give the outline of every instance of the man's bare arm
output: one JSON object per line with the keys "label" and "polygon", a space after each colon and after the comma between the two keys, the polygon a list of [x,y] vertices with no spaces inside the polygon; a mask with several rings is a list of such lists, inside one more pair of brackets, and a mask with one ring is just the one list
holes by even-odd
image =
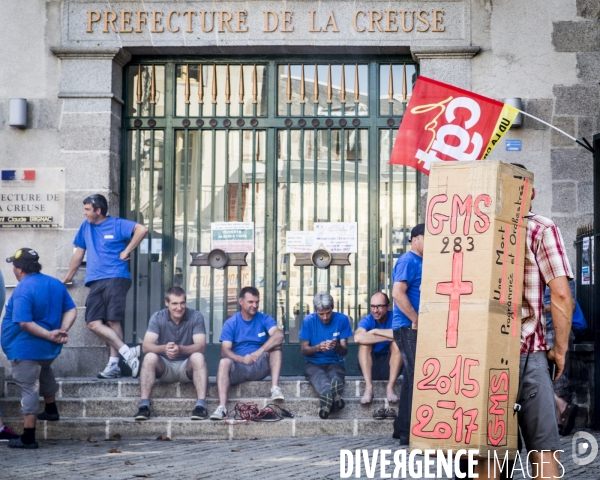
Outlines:
{"label": "man's bare arm", "polygon": [[206,334],[197,334],[193,336],[193,344],[186,346],[179,346],[180,352],[183,355],[189,356],[195,353],[204,353],[206,346]]}
{"label": "man's bare arm", "polygon": [[339,355],[344,356],[348,353],[347,339],[342,339],[337,341],[335,346],[334,349]]}
{"label": "man's bare arm", "polygon": [[76,247],[74,252],[67,272],[61,281],[64,283],[71,281],[73,277],[81,265],[83,261],[85,254],[85,249],[80,247]]}
{"label": "man's bare arm", "polygon": [[71,328],[75,321],[77,316],[77,310],[78,309],[74,308],[67,311],[63,312],[60,331],[61,330],[65,332],[66,332]]}
{"label": "man's bare arm", "polygon": [[555,278],[548,283],[551,295],[551,314],[555,331],[555,341],[554,346],[548,353],[548,358],[555,361],[557,366],[557,371],[556,380],[561,376],[564,369],[566,355],[568,348],[568,341],[571,329],[571,325],[573,309],[573,300],[567,276],[562,276]]}
{"label": "man's bare arm", "polygon": [[265,352],[269,352],[275,348],[280,346],[283,343],[284,337],[283,333],[278,327],[274,326],[269,331],[269,337],[267,341],[256,351],[261,355]]}
{"label": "man's bare arm", "polygon": [[395,282],[393,286],[392,296],[395,303],[397,305],[401,312],[409,318],[413,324],[413,328],[417,328],[418,322],[418,314],[413,307],[407,295],[408,285],[404,280],[399,282]]}
{"label": "man's bare arm", "polygon": [[392,329],[375,329],[368,331],[361,327],[355,331],[354,335],[354,339],[356,343],[364,345],[370,345],[382,342],[387,341],[393,340],[393,333]]}
{"label": "man's bare arm", "polygon": [[228,341],[223,341],[221,347],[221,358],[228,358],[236,362],[246,364],[245,357],[235,354],[232,349],[232,342]]}
{"label": "man's bare arm", "polygon": [[143,341],[142,346],[142,350],[145,354],[149,353],[153,353],[159,355],[166,355],[166,345],[158,345],[156,342],[158,341],[159,335],[153,332],[146,332]]}
{"label": "man's bare arm", "polygon": [[137,247],[141,242],[148,232],[148,228],[138,223],[134,228],[132,238],[126,248],[120,253],[119,257],[123,260],[128,260],[131,254]]}

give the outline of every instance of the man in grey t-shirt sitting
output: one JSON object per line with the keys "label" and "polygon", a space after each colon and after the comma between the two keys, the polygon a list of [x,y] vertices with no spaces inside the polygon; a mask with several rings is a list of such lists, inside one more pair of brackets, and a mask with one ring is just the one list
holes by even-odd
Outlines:
{"label": "man in grey t-shirt sitting", "polygon": [[140,380],[141,398],[139,410],[134,420],[147,420],[150,416],[150,395],[156,379],[166,383],[180,382],[184,383],[193,382],[197,393],[197,401],[191,416],[191,420],[201,420],[207,418],[206,399],[208,373],[204,355],[206,344],[206,336],[204,318],[200,312],[186,307],[186,293],[181,287],[171,287],[166,291],[165,302],[166,308],[155,313],[150,319],[142,346],[145,355],[141,369]]}

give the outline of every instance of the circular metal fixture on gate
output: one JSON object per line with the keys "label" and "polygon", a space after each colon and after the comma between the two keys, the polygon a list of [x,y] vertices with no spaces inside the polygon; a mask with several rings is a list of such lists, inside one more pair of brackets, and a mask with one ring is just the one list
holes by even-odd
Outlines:
{"label": "circular metal fixture on gate", "polygon": [[255,118],[253,118],[250,122],[251,126],[254,127],[258,126],[259,123],[257,119]]}
{"label": "circular metal fixture on gate", "polygon": [[320,122],[318,119],[313,119],[312,121],[312,125],[315,127],[319,126]]}
{"label": "circular metal fixture on gate", "polygon": [[395,120],[393,118],[389,118],[387,121],[387,125],[391,127],[395,125]]}
{"label": "circular metal fixture on gate", "polygon": [[307,126],[306,125],[306,121],[305,119],[301,119],[298,121],[298,125],[301,127]]}
{"label": "circular metal fixture on gate", "polygon": [[148,120],[148,124],[150,127],[154,127],[156,125],[156,121],[154,119],[150,119]]}
{"label": "circular metal fixture on gate", "polygon": [[341,119],[339,120],[339,124],[341,127],[345,127],[347,124],[347,120],[345,119]]}
{"label": "circular metal fixture on gate", "polygon": [[213,127],[217,126],[218,123],[216,119],[212,118],[214,119],[210,119],[209,123],[211,127]]}
{"label": "circular metal fixture on gate", "polygon": [[189,127],[191,122],[190,121],[189,119],[185,119],[182,121],[182,125],[185,127]]}
{"label": "circular metal fixture on gate", "polygon": [[315,267],[324,269],[329,267],[331,263],[332,259],[331,255],[327,250],[323,249],[319,249],[314,251],[310,258],[312,262]]}
{"label": "circular metal fixture on gate", "polygon": [[227,265],[228,261],[228,255],[223,250],[219,249],[214,249],[209,253],[208,258],[208,262],[211,267],[217,269],[223,269]]}
{"label": "circular metal fixture on gate", "polygon": [[327,119],[325,123],[327,127],[329,127],[333,126],[333,122],[334,123],[332,119]]}
{"label": "circular metal fixture on gate", "polygon": [[353,126],[358,127],[360,124],[361,123],[359,119],[358,118],[354,118],[352,122]]}
{"label": "circular metal fixture on gate", "polygon": [[227,119],[223,121],[223,125],[226,127],[230,127],[231,125],[231,120]]}
{"label": "circular metal fixture on gate", "polygon": [[237,119],[236,123],[238,127],[241,127],[245,125],[245,123],[244,119],[240,118],[238,119]]}
{"label": "circular metal fixture on gate", "polygon": [[134,126],[137,127],[141,127],[143,122],[141,121],[143,120],[137,119],[134,122]]}
{"label": "circular metal fixture on gate", "polygon": [[284,122],[284,125],[287,127],[291,127],[293,125],[293,121],[291,119],[287,118]]}
{"label": "circular metal fixture on gate", "polygon": [[196,119],[196,124],[198,127],[202,127],[204,124],[204,120],[200,119],[198,119],[197,121]]}

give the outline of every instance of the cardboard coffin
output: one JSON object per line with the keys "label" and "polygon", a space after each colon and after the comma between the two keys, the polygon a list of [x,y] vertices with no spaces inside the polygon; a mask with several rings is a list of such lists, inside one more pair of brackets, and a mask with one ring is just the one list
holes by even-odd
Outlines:
{"label": "cardboard coffin", "polygon": [[517,417],[512,414],[518,390],[521,310],[524,260],[526,241],[526,217],[529,211],[533,180],[531,172],[498,161],[436,162],[430,172],[418,330],[410,441],[411,448],[450,449],[478,449],[481,456],[487,456],[488,450],[509,451],[511,456],[517,451]]}

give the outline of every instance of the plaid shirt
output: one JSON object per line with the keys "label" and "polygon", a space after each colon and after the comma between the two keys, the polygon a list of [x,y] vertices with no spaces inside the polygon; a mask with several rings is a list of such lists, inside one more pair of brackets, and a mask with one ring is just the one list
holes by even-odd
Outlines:
{"label": "plaid shirt", "polygon": [[565,276],[572,280],[573,276],[566,253],[563,240],[559,229],[551,220],[531,212],[527,217],[527,242],[525,258],[522,315],[521,342],[521,353],[549,350],[545,339],[546,327],[543,304],[544,291],[547,284],[556,277]]}

